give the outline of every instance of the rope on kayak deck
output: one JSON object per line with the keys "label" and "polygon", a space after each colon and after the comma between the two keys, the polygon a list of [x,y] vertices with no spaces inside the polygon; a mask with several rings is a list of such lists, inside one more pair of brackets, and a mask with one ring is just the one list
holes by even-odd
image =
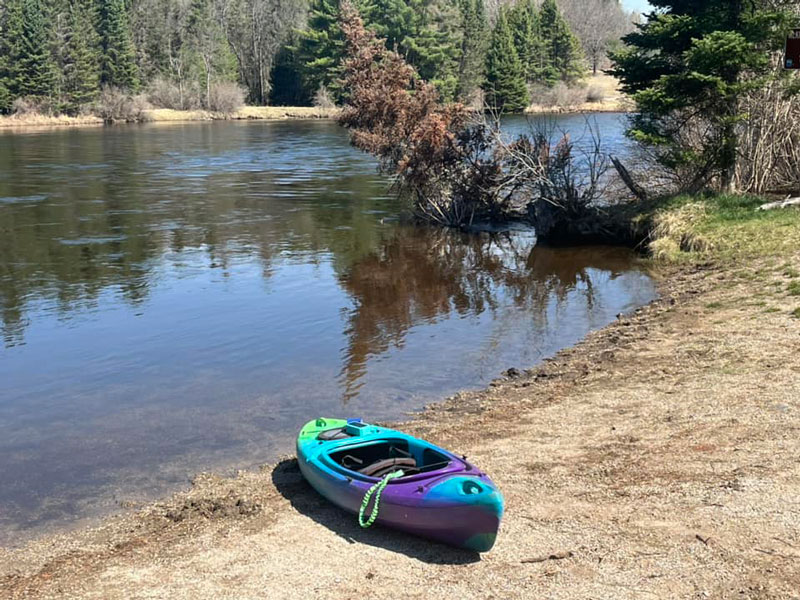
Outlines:
{"label": "rope on kayak deck", "polygon": [[[387,475],[368,490],[364,496],[358,517],[359,521],[359,525],[363,528],[368,528],[374,523],[378,516],[380,499],[382,493],[384,489],[392,479],[402,477],[404,473],[401,469]],[[373,494],[375,494],[375,498],[371,514],[368,519],[364,522],[364,515],[367,509],[370,500]]]}

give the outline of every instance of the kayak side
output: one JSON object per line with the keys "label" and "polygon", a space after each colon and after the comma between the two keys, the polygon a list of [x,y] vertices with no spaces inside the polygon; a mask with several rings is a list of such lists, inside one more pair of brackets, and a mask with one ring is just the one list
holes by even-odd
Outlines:
{"label": "kayak side", "polygon": [[[380,502],[377,523],[386,526],[455,546],[479,552],[488,551],[493,546],[503,512],[503,497],[487,476],[449,452],[438,449],[453,460],[454,467],[443,472],[433,473],[428,477],[417,476],[392,480],[384,490]],[[345,426],[345,421],[329,419],[308,423],[311,429],[303,428],[297,442],[298,462],[302,473],[316,491],[333,503],[346,511],[357,514],[365,494],[379,479],[343,473],[331,468],[325,459],[327,453],[336,448],[373,439],[411,437],[401,432],[383,428],[360,440],[340,440],[321,442],[315,438],[321,430]]]}

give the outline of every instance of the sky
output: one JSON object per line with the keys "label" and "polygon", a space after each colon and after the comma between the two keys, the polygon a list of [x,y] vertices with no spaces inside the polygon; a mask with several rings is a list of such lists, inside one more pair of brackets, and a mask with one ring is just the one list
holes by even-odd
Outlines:
{"label": "sky", "polygon": [[651,7],[646,0],[623,0],[623,4],[627,10],[635,10],[640,12],[644,12],[649,11]]}

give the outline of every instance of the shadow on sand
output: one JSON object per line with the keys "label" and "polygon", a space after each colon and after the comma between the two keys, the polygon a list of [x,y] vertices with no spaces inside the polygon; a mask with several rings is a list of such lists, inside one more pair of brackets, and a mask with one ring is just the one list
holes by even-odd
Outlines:
{"label": "shadow on sand", "polygon": [[272,472],[272,480],[279,493],[287,499],[297,511],[332,531],[352,544],[361,543],[403,554],[426,563],[456,565],[474,563],[480,561],[480,554],[473,552],[453,548],[386,528],[377,527],[364,530],[358,525],[356,517],[337,507],[318,494],[306,481],[300,471],[296,459],[288,459],[278,463]]}

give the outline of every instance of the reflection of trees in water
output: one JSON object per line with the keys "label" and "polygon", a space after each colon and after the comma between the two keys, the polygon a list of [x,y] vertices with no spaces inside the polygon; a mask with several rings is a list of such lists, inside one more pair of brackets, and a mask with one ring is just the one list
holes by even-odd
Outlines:
{"label": "reflection of trees in water", "polygon": [[[32,307],[44,300],[53,304],[66,319],[75,311],[96,305],[101,294],[111,290],[130,305],[145,302],[165,256],[176,266],[228,269],[235,259],[258,257],[264,277],[270,277],[275,254],[288,249],[292,254],[333,252],[336,268],[342,268],[356,257],[372,251],[380,235],[374,215],[368,214],[383,186],[365,177],[340,178],[330,183],[330,189],[318,183],[274,184],[265,173],[229,173],[219,177],[202,178],[192,184],[165,175],[163,182],[140,176],[135,170],[140,167],[135,153],[127,155],[125,164],[87,176],[81,176],[79,187],[66,184],[47,198],[0,202],[0,322],[6,346],[22,343]],[[332,197],[339,186],[357,192],[345,202]],[[41,174],[43,188],[55,188],[53,178],[62,176]],[[14,188],[0,185],[0,198],[14,195]]]}
{"label": "reflection of trees in water", "polygon": [[529,315],[535,330],[541,331],[547,322],[548,307],[566,302],[569,292],[578,291],[583,295],[588,310],[593,306],[595,294],[593,274],[602,271],[605,277],[615,277],[631,268],[631,258],[628,250],[611,248],[556,249],[535,246],[535,237],[529,233],[466,234],[454,231],[425,228],[403,228],[394,237],[383,242],[378,250],[358,261],[340,277],[342,285],[355,301],[356,307],[350,312],[347,330],[348,345],[344,350],[344,364],[341,375],[345,401],[355,397],[363,385],[369,359],[386,351],[392,346],[401,348],[409,330],[418,323],[446,317],[452,313],[479,315],[487,311],[496,314],[499,309],[510,304]]}

